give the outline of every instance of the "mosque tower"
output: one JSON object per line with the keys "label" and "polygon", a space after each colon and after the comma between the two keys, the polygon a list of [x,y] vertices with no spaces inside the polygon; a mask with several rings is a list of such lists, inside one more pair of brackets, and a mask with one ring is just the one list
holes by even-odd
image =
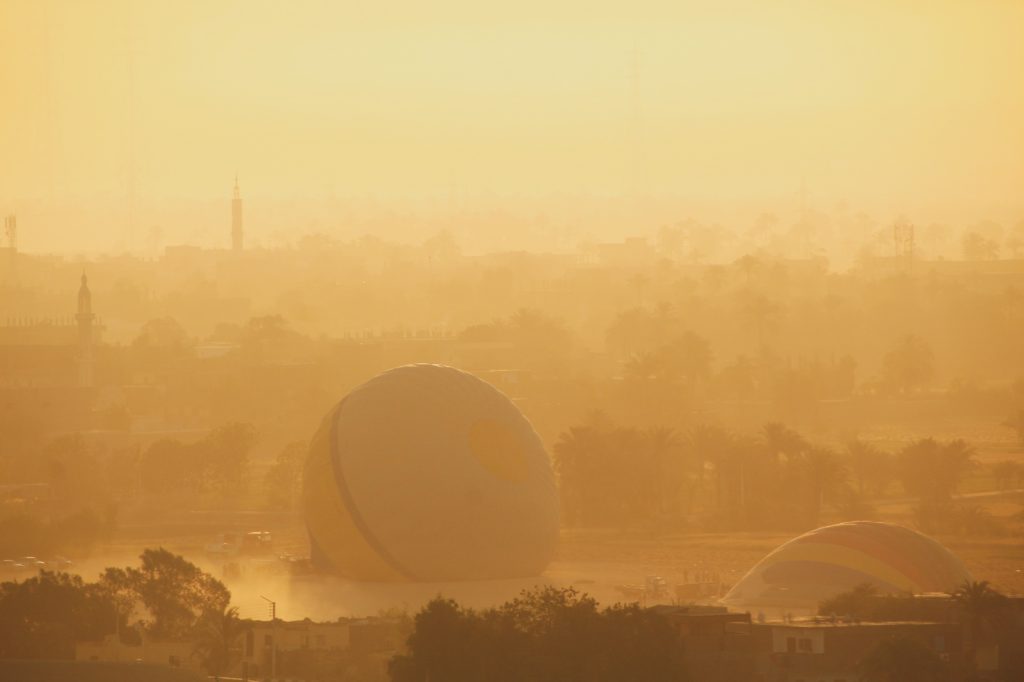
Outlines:
{"label": "mosque tower", "polygon": [[91,293],[87,284],[87,278],[83,271],[78,295],[78,303],[76,319],[78,326],[78,386],[85,388],[92,387],[94,382],[93,333],[93,325],[95,318],[91,308]]}
{"label": "mosque tower", "polygon": [[238,178],[236,174],[232,203],[232,230],[231,234],[232,240],[232,250],[235,252],[242,252],[243,246],[242,200],[240,196],[240,191],[238,183]]}

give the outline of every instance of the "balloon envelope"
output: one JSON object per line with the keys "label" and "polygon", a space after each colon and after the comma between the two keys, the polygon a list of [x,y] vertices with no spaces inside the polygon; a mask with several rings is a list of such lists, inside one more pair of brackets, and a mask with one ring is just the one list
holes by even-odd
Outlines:
{"label": "balloon envelope", "polygon": [[437,581],[536,576],[548,565],[557,543],[559,524],[558,499],[550,461],[539,437],[518,408],[499,390],[468,373],[440,365],[408,365],[385,372],[353,390],[326,417],[312,443],[304,477],[304,510],[316,562],[322,567],[355,579],[371,581]]}
{"label": "balloon envelope", "polygon": [[854,521],[822,527],[792,539],[771,552],[748,572],[721,601],[731,607],[747,609],[781,608],[786,609],[816,609],[820,602],[864,583],[872,584],[882,593],[918,593],[950,591],[972,577],[959,559],[938,542],[918,532],[898,525],[869,521]]}

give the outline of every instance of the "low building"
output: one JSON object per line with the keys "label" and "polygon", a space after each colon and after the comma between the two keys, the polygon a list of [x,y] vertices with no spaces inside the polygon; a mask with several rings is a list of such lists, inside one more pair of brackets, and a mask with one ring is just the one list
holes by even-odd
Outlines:
{"label": "low building", "polygon": [[961,625],[950,623],[902,622],[868,623],[848,623],[818,619],[785,623],[756,623],[751,626],[754,651],[754,674],[751,679],[767,682],[854,682],[860,679],[859,664],[875,645],[886,639],[911,639],[920,642],[936,653],[948,665],[953,680],[960,679],[965,663]]}
{"label": "low building", "polygon": [[659,605],[648,609],[668,620],[679,636],[688,679],[719,682],[747,682],[753,678],[753,641],[750,628],[751,622],[750,615],[746,613],[729,612],[725,607],[701,605],[683,605],[677,606]]}
{"label": "low building", "polygon": [[[307,651],[310,658],[322,657],[326,651],[332,654],[349,653],[371,658],[374,667],[385,671],[387,659],[401,646],[397,622],[387,619],[371,619],[357,620],[343,619],[333,623],[315,623],[311,621],[256,621],[247,623],[245,633],[238,642],[238,658],[228,673],[228,677],[240,677],[254,680],[268,678],[275,673],[280,677],[296,678],[285,670],[285,659],[293,660],[304,657],[295,653]],[[109,663],[143,663],[203,673],[202,662],[196,654],[196,641],[169,641],[150,639],[143,634],[137,644],[125,644],[118,635],[109,635],[97,642],[78,642],[75,646],[75,659]]]}
{"label": "low building", "polygon": [[75,660],[82,661],[113,663],[135,663],[165,666],[198,672],[202,671],[200,662],[194,655],[195,643],[187,641],[170,641],[154,640],[142,636],[140,644],[127,644],[121,641],[117,634],[110,634],[100,641],[77,642],[75,646]]}
{"label": "low building", "polygon": [[305,650],[347,650],[350,645],[350,624],[348,620],[326,623],[319,623],[307,619],[299,621],[254,621],[246,632],[243,654],[237,666],[237,672],[244,677],[257,678],[269,676],[275,672],[278,664],[277,659],[282,653]]}

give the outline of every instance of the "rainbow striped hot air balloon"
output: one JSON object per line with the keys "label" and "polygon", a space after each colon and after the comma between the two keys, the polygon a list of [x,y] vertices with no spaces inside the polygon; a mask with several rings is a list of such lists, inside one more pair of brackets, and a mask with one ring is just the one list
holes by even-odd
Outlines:
{"label": "rainbow striped hot air balloon", "polygon": [[864,583],[870,583],[884,593],[919,593],[949,591],[971,577],[962,562],[945,547],[925,535],[898,525],[869,521],[854,521],[822,527],[799,536],[776,548],[749,571],[721,601],[728,606],[745,609],[776,609],[813,610],[822,601]]}
{"label": "rainbow striped hot air balloon", "polygon": [[558,499],[550,460],[532,425],[504,394],[471,374],[440,365],[409,365],[390,370],[356,388],[328,413],[312,442],[304,476],[304,511],[315,563],[327,570],[362,581],[441,581],[525,577],[540,574],[554,553],[559,531]]}

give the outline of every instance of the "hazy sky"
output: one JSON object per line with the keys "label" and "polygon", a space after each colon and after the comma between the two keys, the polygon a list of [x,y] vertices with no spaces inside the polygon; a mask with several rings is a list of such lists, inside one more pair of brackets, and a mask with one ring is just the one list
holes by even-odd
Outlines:
{"label": "hazy sky", "polygon": [[[350,197],[421,197],[514,195],[658,193],[703,202],[775,202],[793,195],[804,177],[812,195],[827,205],[841,200],[876,211],[1024,218],[1024,40],[1024,1],[691,2],[598,4],[521,1],[499,10],[474,0],[462,2],[135,2],[0,0],[0,210],[37,219],[35,249],[59,248],[58,240],[94,245],[123,232],[132,177],[138,221],[160,224],[171,237],[190,235],[188,227],[159,220],[180,201],[211,207],[211,221],[222,220],[235,170],[241,174],[247,199]],[[87,218],[77,233],[65,224],[77,209]]]}

